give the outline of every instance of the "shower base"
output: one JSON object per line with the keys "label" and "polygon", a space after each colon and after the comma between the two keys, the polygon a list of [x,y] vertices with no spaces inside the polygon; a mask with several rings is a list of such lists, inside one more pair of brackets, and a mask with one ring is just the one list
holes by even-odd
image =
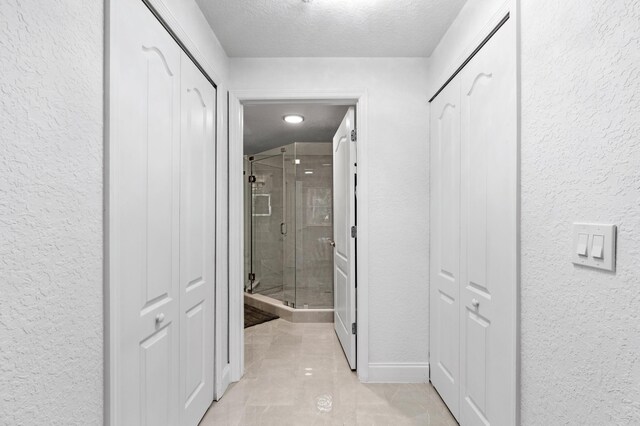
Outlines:
{"label": "shower base", "polygon": [[332,323],[334,319],[334,309],[295,309],[285,305],[280,301],[264,295],[258,294],[252,294],[244,292],[244,303],[272,314],[276,315],[285,320],[296,323]]}

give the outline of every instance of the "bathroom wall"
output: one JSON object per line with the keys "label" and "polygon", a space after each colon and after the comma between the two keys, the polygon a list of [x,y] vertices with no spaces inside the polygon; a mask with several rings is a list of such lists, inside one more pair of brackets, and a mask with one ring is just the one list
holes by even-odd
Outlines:
{"label": "bathroom wall", "polygon": [[[636,424],[640,418],[640,313],[638,309],[640,273],[640,116],[640,39],[637,35],[640,18],[640,2],[623,0],[564,1],[520,1],[521,123],[521,414],[523,425],[558,424],[602,425],[607,424]],[[492,0],[466,4],[430,59],[431,90],[444,82],[443,78],[484,24],[503,2]],[[576,220],[618,224],[617,271],[610,273],[575,266],[569,261],[572,250],[571,226]]]}

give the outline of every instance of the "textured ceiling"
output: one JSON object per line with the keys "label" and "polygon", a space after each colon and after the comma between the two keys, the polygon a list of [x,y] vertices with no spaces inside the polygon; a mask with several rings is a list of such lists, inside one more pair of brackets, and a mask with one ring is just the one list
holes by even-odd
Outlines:
{"label": "textured ceiling", "polygon": [[[348,106],[338,106],[311,104],[261,104],[244,106],[244,152],[249,155],[258,153],[295,142],[331,142],[335,133],[346,113]],[[283,116],[289,114],[300,114],[306,118],[302,123],[295,125],[284,122]]]}
{"label": "textured ceiling", "polygon": [[229,57],[428,57],[466,0],[313,0],[307,3],[300,0],[196,0]]}

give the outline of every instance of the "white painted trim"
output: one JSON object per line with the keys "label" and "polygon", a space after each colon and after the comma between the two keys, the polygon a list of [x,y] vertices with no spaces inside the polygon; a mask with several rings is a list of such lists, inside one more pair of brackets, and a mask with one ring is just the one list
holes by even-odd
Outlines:
{"label": "white painted trim", "polygon": [[230,91],[228,105],[229,115],[229,215],[229,357],[231,368],[231,382],[239,381],[244,372],[244,308],[243,304],[244,282],[244,222],[243,218],[244,200],[244,191],[242,178],[243,174],[243,110],[239,99]]}
{"label": "white painted trim", "polygon": [[[125,0],[106,0],[104,7],[105,48],[104,53],[104,186],[103,190],[104,198],[103,218],[104,230],[104,268],[103,272],[104,316],[104,372],[103,376],[104,398],[103,412],[105,425],[114,424],[119,409],[115,393],[117,381],[118,326],[116,308],[112,301],[116,301],[118,296],[117,286],[111,284],[111,278],[118,269],[118,265],[114,263],[112,254],[117,252],[116,243],[112,240],[111,230],[115,225],[115,216],[110,216],[110,211],[117,209],[116,198],[110,188],[115,187],[118,174],[115,165],[111,163],[110,158],[117,158],[117,144],[111,142],[117,139],[118,112],[110,100],[118,97],[118,87],[112,76],[116,67],[115,39],[117,23],[112,20]],[[226,363],[227,355],[220,352],[221,340],[225,334],[222,325],[220,304],[225,303],[220,297],[221,286],[228,269],[228,257],[219,254],[226,253],[228,234],[226,209],[222,209],[228,181],[226,155],[226,138],[224,121],[226,106],[226,99],[220,85],[221,79],[214,68],[191,38],[167,5],[166,0],[139,0],[151,6],[162,18],[166,24],[212,80],[218,84],[216,91],[216,201],[216,241],[215,245],[216,261],[215,294],[216,311],[214,345],[216,364],[214,368],[214,396],[217,400],[231,383],[230,364]]]}
{"label": "white painted trim", "polygon": [[[230,366],[227,351],[222,349],[227,347],[228,325],[226,315],[229,309],[227,296],[229,291],[228,270],[228,210],[227,206],[228,186],[228,164],[226,126],[219,124],[224,123],[227,100],[219,85],[216,91],[216,196],[216,231],[215,254],[216,258],[215,265],[216,270],[215,287],[215,332],[214,337],[215,341],[214,350],[215,355],[214,378],[214,399],[219,400],[231,383]],[[226,286],[226,292],[224,292],[224,286]]]}
{"label": "white painted trim", "polygon": [[[216,375],[216,387],[214,390],[214,400],[219,401],[222,397],[226,391],[228,387],[232,382],[231,377],[231,367],[228,363],[224,365],[219,375]],[[219,380],[220,386],[217,385]]]}
{"label": "white painted trim", "polygon": [[516,79],[516,88],[517,122],[516,126],[517,132],[517,166],[516,199],[517,205],[516,210],[517,214],[516,223],[517,249],[516,258],[516,290],[514,294],[514,324],[515,344],[513,358],[514,362],[515,376],[514,389],[512,394],[515,399],[514,403],[515,411],[513,415],[514,424],[518,425],[521,424],[521,389],[522,385],[521,378],[521,295],[521,185],[521,171],[522,167],[521,152],[521,49],[521,0],[507,0],[510,5],[511,16],[514,20],[515,27],[515,31]]}
{"label": "white painted trim", "polygon": [[103,191],[104,201],[103,221],[104,231],[104,283],[104,378],[104,405],[103,409],[105,425],[115,424],[119,410],[116,394],[118,379],[117,371],[119,367],[117,363],[119,325],[117,321],[118,317],[114,301],[118,300],[117,286],[111,284],[112,271],[118,270],[115,262],[116,256],[110,255],[116,251],[111,235],[112,228],[116,226],[116,214],[112,218],[109,212],[117,208],[116,198],[110,187],[117,187],[115,179],[118,174],[111,162],[111,158],[117,158],[117,145],[111,142],[117,138],[116,126],[114,124],[118,119],[118,111],[110,100],[116,98],[118,93],[118,86],[111,76],[115,74],[117,56],[113,51],[116,45],[114,23],[111,17],[117,15],[118,0],[106,0],[105,5],[105,45],[104,88],[105,92],[104,121],[104,187]]}
{"label": "white painted trim", "polygon": [[429,363],[371,363],[369,366],[369,383],[429,383]]}
{"label": "white painted trim", "polygon": [[368,97],[366,89],[355,91],[350,88],[343,90],[319,91],[264,90],[238,90],[229,92],[229,265],[230,299],[230,357],[232,368],[232,380],[237,381],[242,377],[244,364],[244,330],[243,326],[244,274],[243,183],[242,179],[243,163],[243,104],[252,104],[282,102],[315,103],[326,101],[332,103],[356,104],[356,117],[358,133],[358,198],[357,221],[358,230],[357,263],[358,290],[357,295],[357,321],[358,325],[357,346],[357,373],[361,382],[369,381],[368,342],[369,333],[368,326],[368,292],[369,232],[368,209],[369,192],[368,188],[369,174],[368,145]]}

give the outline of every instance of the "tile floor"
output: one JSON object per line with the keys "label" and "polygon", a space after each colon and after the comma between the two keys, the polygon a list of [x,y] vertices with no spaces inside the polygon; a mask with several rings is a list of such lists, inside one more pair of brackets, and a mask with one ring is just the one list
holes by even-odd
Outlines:
{"label": "tile floor", "polygon": [[245,329],[245,375],[241,381],[231,386],[221,400],[213,404],[201,422],[202,426],[219,425],[389,425],[453,425],[457,424],[430,384],[364,384],[359,382],[355,373],[350,370],[333,329],[333,324],[310,324],[292,323],[279,319]]}

